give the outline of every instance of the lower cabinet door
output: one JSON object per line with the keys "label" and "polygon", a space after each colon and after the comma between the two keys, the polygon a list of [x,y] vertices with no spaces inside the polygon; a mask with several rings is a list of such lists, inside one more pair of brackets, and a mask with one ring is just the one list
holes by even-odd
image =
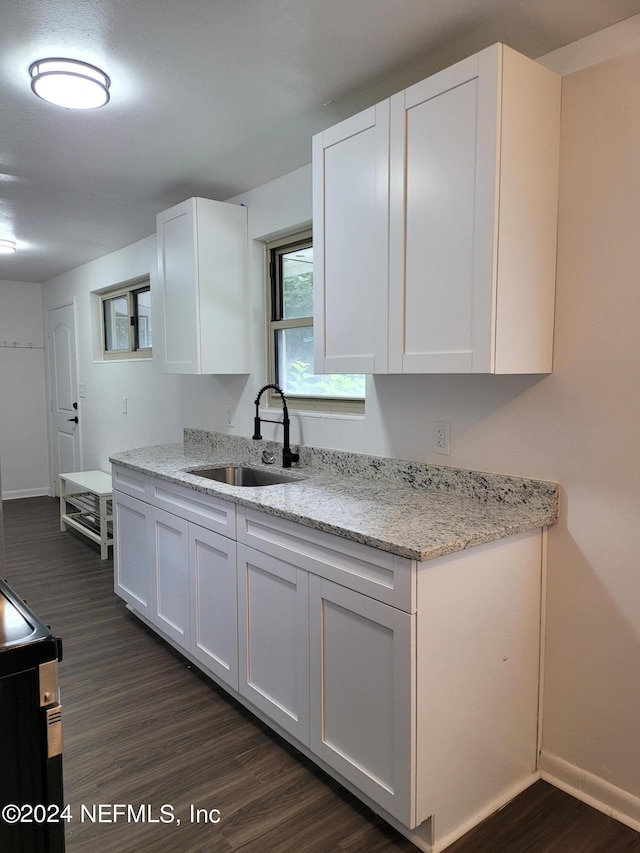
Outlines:
{"label": "lower cabinet door", "polygon": [[308,574],[304,570],[248,547],[238,544],[238,606],[239,692],[280,726],[307,746],[309,740],[309,668],[308,611]]}
{"label": "lower cabinet door", "polygon": [[114,547],[114,592],[141,614],[150,618],[152,606],[152,556],[150,550],[148,506],[140,500],[114,490],[113,495]]}
{"label": "lower cabinet door", "polygon": [[238,686],[236,545],[235,541],[194,524],[189,524],[189,549],[191,612],[191,653],[206,669],[236,690]]}
{"label": "lower cabinet door", "polygon": [[411,615],[314,575],[309,580],[310,612],[310,748],[320,758],[406,826],[412,828],[415,824],[415,615]]}
{"label": "lower cabinet door", "polygon": [[148,616],[158,628],[183,648],[188,649],[190,641],[189,622],[188,521],[153,507],[148,507],[152,526],[152,548],[155,584],[153,610]]}

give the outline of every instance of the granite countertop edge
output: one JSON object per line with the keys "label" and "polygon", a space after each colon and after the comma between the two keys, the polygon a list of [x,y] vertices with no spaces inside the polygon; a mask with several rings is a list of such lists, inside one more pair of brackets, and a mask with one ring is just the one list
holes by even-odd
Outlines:
{"label": "granite countertop edge", "polygon": [[[305,467],[281,470],[295,482],[263,487],[236,487],[188,473],[189,468],[242,464],[263,467],[258,453],[265,449],[282,452],[276,443],[260,442],[256,447],[249,440],[234,436],[231,443],[221,434],[185,430],[185,442],[133,449],[113,454],[109,461],[131,470],[357,542],[412,560],[425,561],[530,530],[555,524],[558,517],[558,485],[553,483],[382,458],[320,450],[316,455],[307,454]],[[281,471],[278,464],[269,468]]]}

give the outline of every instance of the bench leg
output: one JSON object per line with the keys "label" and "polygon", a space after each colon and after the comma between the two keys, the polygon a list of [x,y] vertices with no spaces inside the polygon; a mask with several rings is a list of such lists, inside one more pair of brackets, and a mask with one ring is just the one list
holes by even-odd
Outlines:
{"label": "bench leg", "polygon": [[65,498],[66,494],[66,482],[64,478],[60,477],[59,482],[59,487],[60,495],[59,493],[60,509],[60,529],[63,533],[67,528],[63,520],[63,518],[66,513],[66,502]]}
{"label": "bench leg", "polygon": [[107,520],[107,497],[101,497],[99,500],[100,543],[101,555],[101,559],[104,560],[108,558],[108,546],[107,541],[108,537]]}

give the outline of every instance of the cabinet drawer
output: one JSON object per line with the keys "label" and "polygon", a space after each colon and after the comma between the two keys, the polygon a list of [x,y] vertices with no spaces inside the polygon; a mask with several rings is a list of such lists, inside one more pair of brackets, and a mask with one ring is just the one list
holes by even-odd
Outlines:
{"label": "cabinet drawer", "polygon": [[140,472],[122,466],[112,465],[112,487],[114,491],[119,491],[144,501],[146,496],[146,487],[147,477]]}
{"label": "cabinet drawer", "polygon": [[229,538],[235,539],[236,531],[235,505],[205,493],[155,478],[151,478],[149,482],[149,487],[146,500],[151,504]]}
{"label": "cabinet drawer", "polygon": [[377,600],[408,612],[415,612],[416,606],[415,585],[415,564],[410,560],[338,536],[248,508],[238,507],[238,519],[237,538],[239,542],[296,565],[310,572]]}

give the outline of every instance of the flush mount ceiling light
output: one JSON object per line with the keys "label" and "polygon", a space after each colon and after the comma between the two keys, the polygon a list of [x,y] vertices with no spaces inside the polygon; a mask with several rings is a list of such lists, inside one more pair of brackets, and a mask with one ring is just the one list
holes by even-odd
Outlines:
{"label": "flush mount ceiling light", "polygon": [[0,254],[8,254],[12,253],[16,251],[16,242],[13,240],[4,238],[0,238]]}
{"label": "flush mount ceiling light", "polygon": [[104,106],[109,100],[110,79],[106,74],[96,67],[80,61],[60,58],[50,58],[37,61],[30,66],[31,88],[36,95],[50,103],[71,109],[94,109]]}

